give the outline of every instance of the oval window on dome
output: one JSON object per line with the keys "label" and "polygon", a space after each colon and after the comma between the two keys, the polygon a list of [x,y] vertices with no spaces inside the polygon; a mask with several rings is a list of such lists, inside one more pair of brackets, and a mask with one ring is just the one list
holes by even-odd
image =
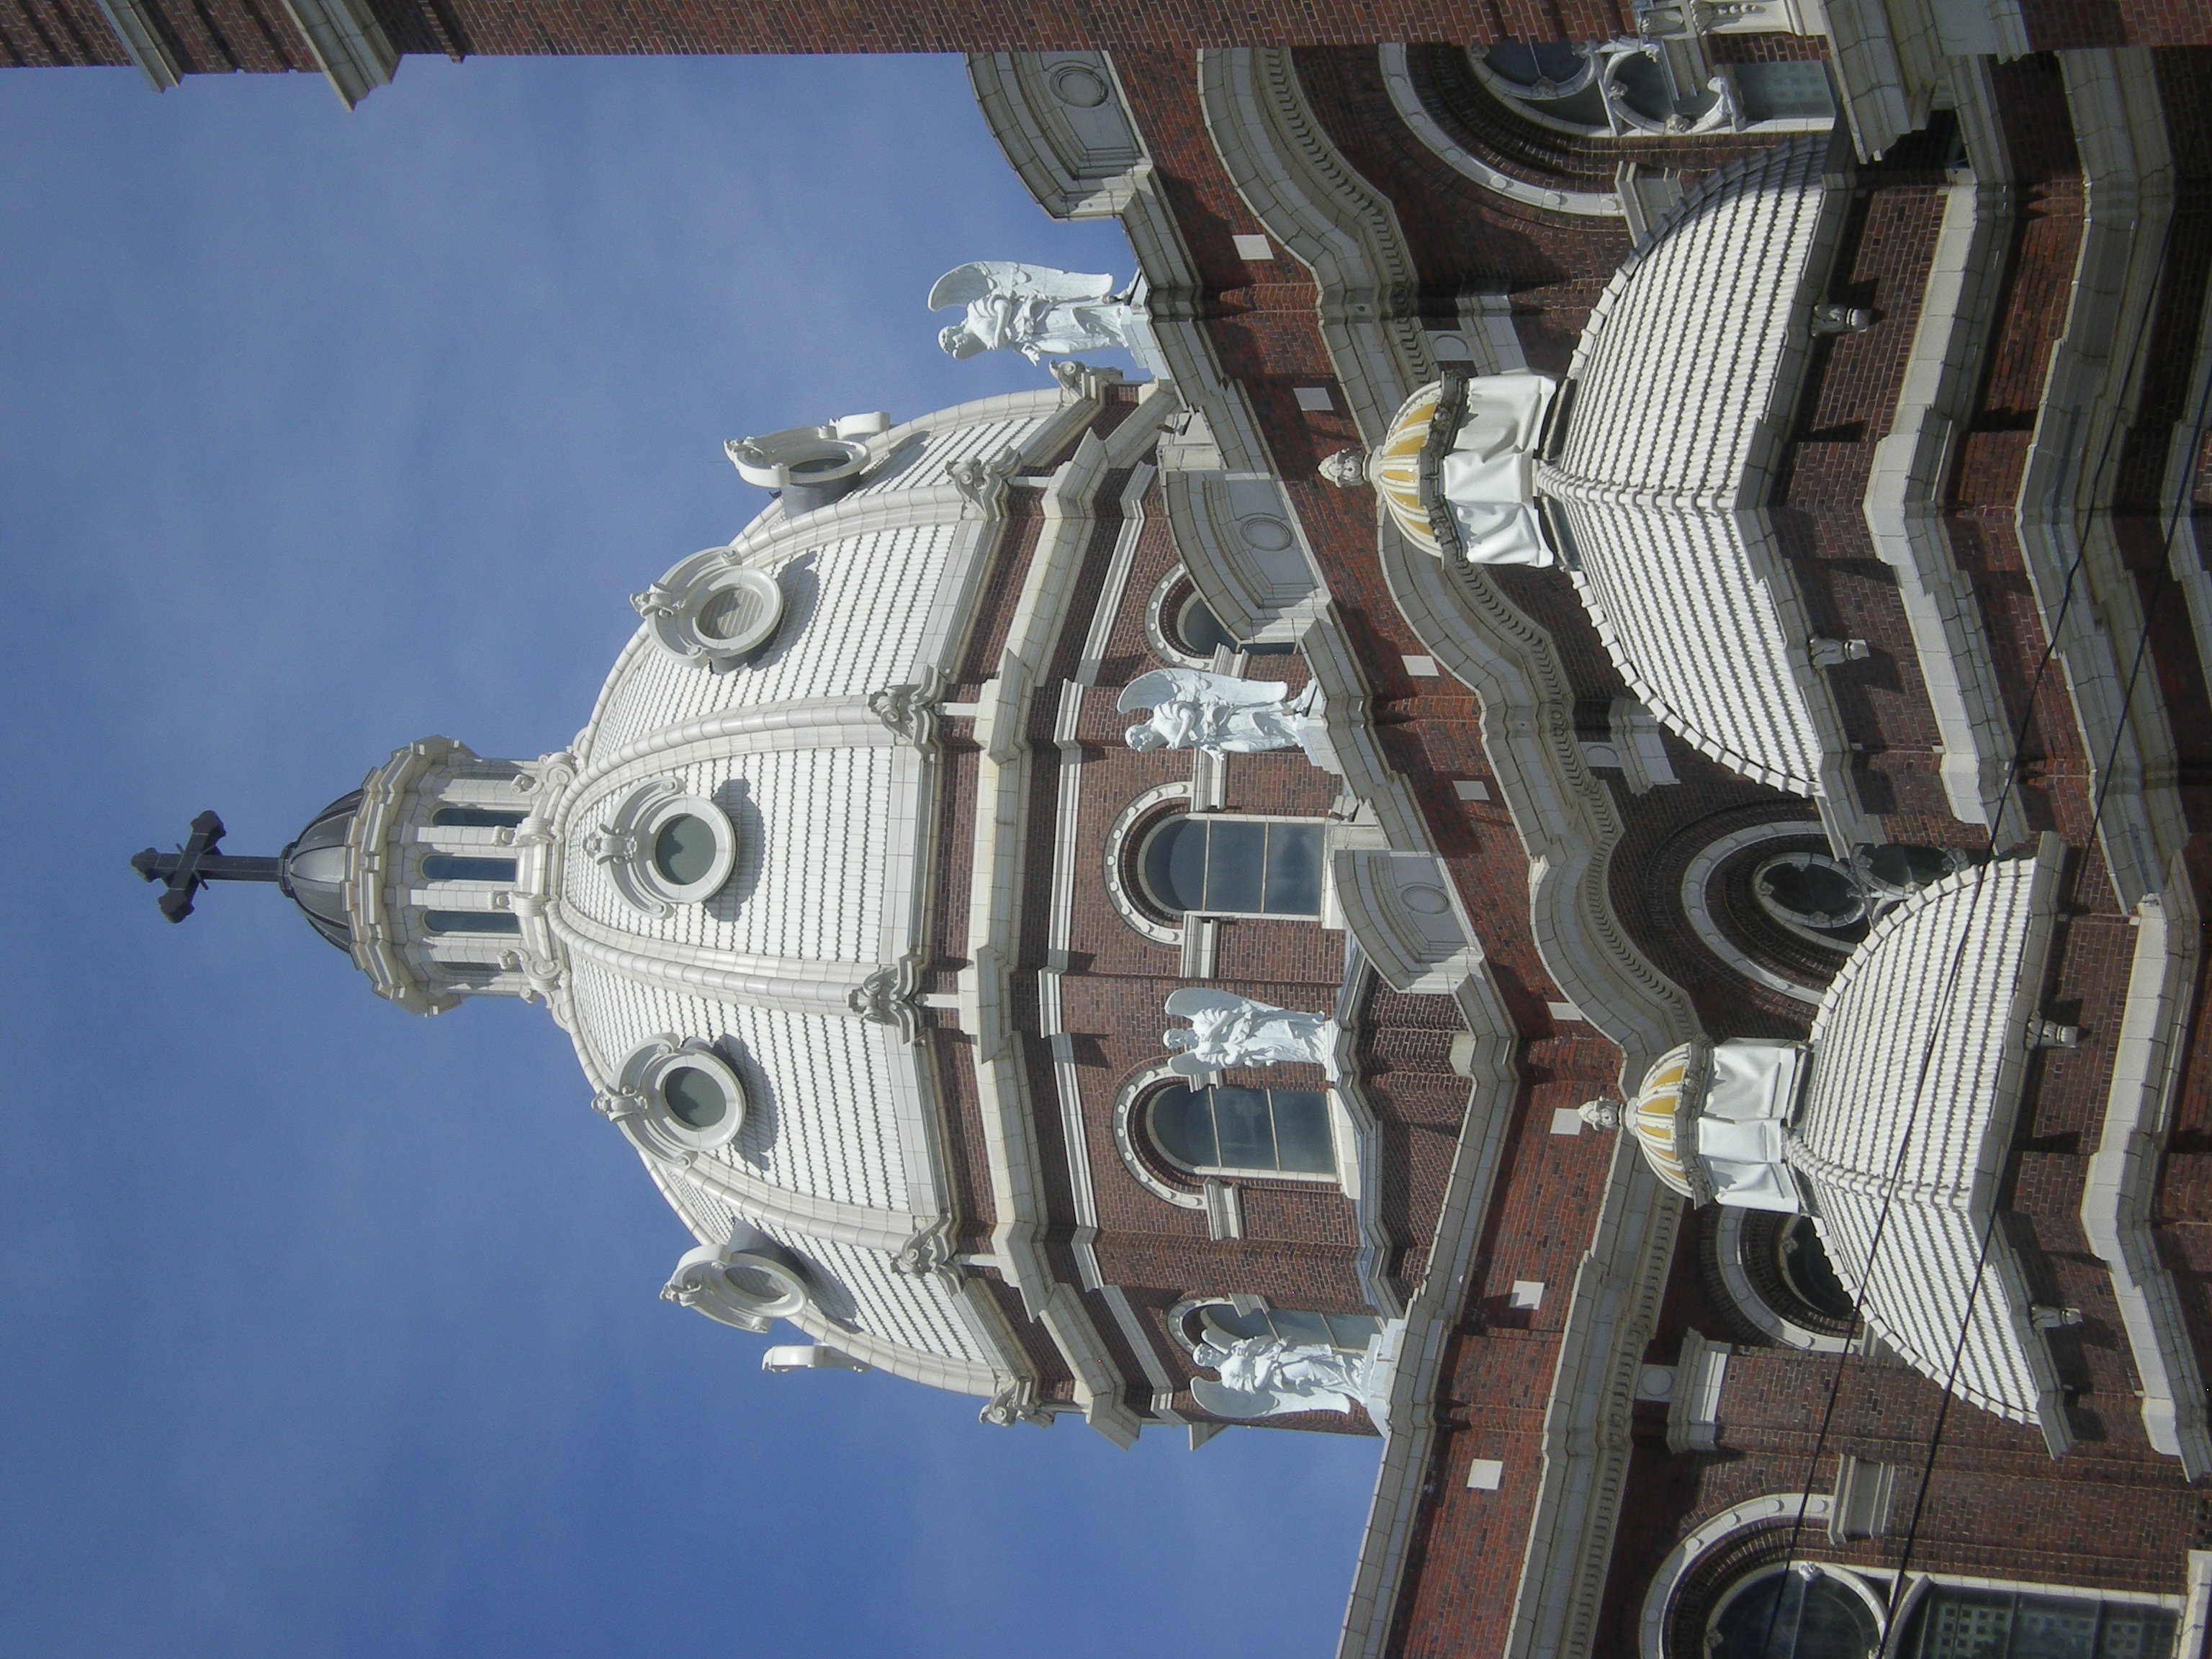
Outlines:
{"label": "oval window on dome", "polygon": [[730,1110],[730,1100],[720,1080],[696,1065],[678,1065],[666,1071],[659,1080],[659,1091],[671,1113],[684,1124],[694,1130],[710,1130],[720,1124]]}
{"label": "oval window on dome", "polygon": [[652,857],[655,868],[671,884],[681,888],[695,887],[712,874],[721,845],[714,827],[692,813],[682,813],[667,820],[656,830]]}

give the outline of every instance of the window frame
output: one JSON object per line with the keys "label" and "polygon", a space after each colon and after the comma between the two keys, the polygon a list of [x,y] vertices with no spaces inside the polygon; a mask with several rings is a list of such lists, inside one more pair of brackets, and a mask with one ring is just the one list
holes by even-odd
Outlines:
{"label": "window frame", "polygon": [[[1319,921],[1327,913],[1329,819],[1284,814],[1239,813],[1186,811],[1162,812],[1137,838],[1130,866],[1134,886],[1145,902],[1161,915],[1186,920],[1192,917],[1278,921]],[[1203,906],[1181,910],[1152,888],[1146,871],[1154,842],[1178,824],[1188,823],[1202,823],[1207,829],[1207,884],[1211,885],[1212,826],[1218,823],[1285,824],[1313,830],[1318,841],[1314,910],[1309,911],[1236,910]],[[1267,882],[1265,865],[1259,882],[1263,902]]]}
{"label": "window frame", "polygon": [[[1310,1089],[1261,1085],[1249,1091],[1266,1096],[1272,1139],[1279,1149],[1274,1097],[1279,1094],[1309,1096],[1316,1101],[1328,1133],[1331,1168],[1327,1171],[1305,1171],[1233,1164],[1189,1165],[1170,1154],[1152,1126],[1152,1115],[1156,1103],[1175,1088],[1194,1095],[1210,1095],[1216,1086],[1169,1074],[1141,1091],[1133,1106],[1146,1144],[1153,1156],[1170,1170],[1200,1182],[1210,1179],[1248,1184],[1256,1182],[1275,1181],[1343,1187],[1344,1157],[1338,1125],[1339,1107],[1329,1087]],[[1219,1149],[1218,1127],[1215,1148]]]}

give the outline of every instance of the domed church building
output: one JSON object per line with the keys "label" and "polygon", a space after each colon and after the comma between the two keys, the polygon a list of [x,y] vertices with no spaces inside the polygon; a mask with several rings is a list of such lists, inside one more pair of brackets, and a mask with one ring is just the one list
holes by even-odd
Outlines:
{"label": "domed church building", "polygon": [[[2201,1659],[2211,1620],[2212,1065],[2199,1038],[2212,857],[2212,583],[2199,543],[2212,420],[2212,23],[2198,9],[1804,0],[1450,14],[1394,0],[1350,14],[962,11],[965,22],[794,23],[782,6],[656,18],[639,49],[957,48],[1007,161],[1049,214],[1121,222],[1133,277],[975,261],[937,284],[945,350],[1052,359],[1037,390],[900,421],[862,412],[729,445],[759,514],[726,544],[623,574],[641,623],[567,750],[495,761],[440,736],[401,749],[273,859],[227,856],[210,812],[180,850],[135,860],[175,920],[210,879],[276,884],[392,1002],[425,1015],[493,994],[540,1001],[573,1040],[593,1104],[690,1232],[663,1291],[775,1370],[866,1367],[969,1395],[995,1425],[1081,1420],[1112,1440],[1287,1427],[1383,1438],[1340,1658]],[[354,101],[412,50],[551,50],[506,7],[295,0],[289,52]],[[219,55],[165,0],[114,0],[79,31],[163,85]],[[1148,379],[1085,367],[1080,355],[1125,345]]]}

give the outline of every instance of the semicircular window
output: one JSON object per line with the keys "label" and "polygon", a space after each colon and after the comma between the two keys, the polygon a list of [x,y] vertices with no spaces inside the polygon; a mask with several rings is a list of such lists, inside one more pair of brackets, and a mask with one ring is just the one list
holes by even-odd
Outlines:
{"label": "semicircular window", "polygon": [[705,880],[714,870],[722,845],[714,828],[698,817],[687,813],[673,817],[661,824],[655,833],[652,856],[654,867],[662,877],[677,888],[690,888]]}
{"label": "semicircular window", "polygon": [[1159,826],[1145,842],[1139,861],[1143,885],[1154,903],[1169,913],[1316,918],[1320,913],[1322,827],[1316,823],[1240,818],[1207,814],[1177,814]]}
{"label": "semicircular window", "polygon": [[1771,1571],[1729,1599],[1712,1625],[1706,1651],[1714,1659],[1870,1659],[1880,1649],[1881,1634],[1875,1614],[1864,1600],[1847,1585],[1824,1573],[1808,1578],[1798,1571]]}
{"label": "semicircular window", "polygon": [[1784,1283],[1805,1305],[1849,1329],[1856,1322],[1856,1315],[1850,1290],[1836,1273],[1809,1217],[1786,1218],[1777,1245],[1778,1261]]}
{"label": "semicircular window", "polygon": [[1337,1170],[1326,1095],[1312,1091],[1171,1085],[1155,1092],[1146,1103],[1146,1124],[1154,1146],[1169,1161],[1194,1174],[1280,1175],[1334,1176]]}

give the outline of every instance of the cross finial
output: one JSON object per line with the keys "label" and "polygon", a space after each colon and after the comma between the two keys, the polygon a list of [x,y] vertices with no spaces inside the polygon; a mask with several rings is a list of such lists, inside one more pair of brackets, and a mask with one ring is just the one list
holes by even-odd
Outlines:
{"label": "cross finial", "polygon": [[164,885],[157,903],[161,913],[172,923],[181,921],[194,908],[194,896],[199,888],[210,880],[237,880],[276,883],[281,881],[281,858],[222,855],[216,851],[226,829],[214,811],[205,811],[191,821],[189,840],[175,853],[163,854],[150,847],[132,856],[131,866],[146,881]]}

